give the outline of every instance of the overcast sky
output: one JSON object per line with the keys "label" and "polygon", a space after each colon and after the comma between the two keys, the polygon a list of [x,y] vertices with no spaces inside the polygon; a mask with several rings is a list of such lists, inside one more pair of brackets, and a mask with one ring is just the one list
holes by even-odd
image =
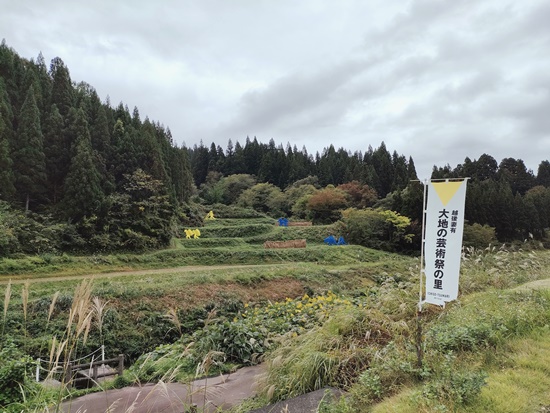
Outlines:
{"label": "overcast sky", "polygon": [[176,141],[191,146],[200,142],[220,144],[225,150],[229,139],[243,143],[248,135],[266,143],[272,138],[278,143],[305,146],[310,154],[331,145],[364,152],[371,144],[375,149],[384,140],[389,151],[413,157],[420,178],[428,178],[433,165],[460,164],[468,155],[472,160],[487,152],[499,162],[506,157],[520,158],[536,173],[540,161],[550,158],[550,0],[417,0],[156,0],[0,0],[0,37],[22,57],[33,58],[41,51],[47,62],[58,56],[67,64],[74,82],[84,81],[93,86],[104,101],[108,94],[113,107],[122,101],[132,110],[137,105],[141,115],[169,126]]}

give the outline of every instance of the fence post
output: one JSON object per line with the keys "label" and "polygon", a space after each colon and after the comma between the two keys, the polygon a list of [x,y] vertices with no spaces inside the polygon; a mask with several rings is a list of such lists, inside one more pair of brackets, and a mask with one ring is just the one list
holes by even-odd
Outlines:
{"label": "fence post", "polygon": [[105,346],[103,345],[101,345],[101,355],[102,359],[101,357],[102,363],[105,359]]}
{"label": "fence post", "polygon": [[68,361],[65,373],[65,378],[64,380],[68,389],[72,388],[71,387],[72,381],[72,362]]}
{"label": "fence post", "polygon": [[98,374],[98,364],[94,364],[93,367],[93,382],[97,384]]}
{"label": "fence post", "polygon": [[36,382],[39,382],[40,380],[40,371],[39,373],[40,367],[40,358],[37,358],[36,361],[37,361],[36,374]]}
{"label": "fence post", "polygon": [[119,354],[118,358],[119,358],[118,368],[118,372],[119,376],[122,376],[124,367],[124,356],[123,354]]}

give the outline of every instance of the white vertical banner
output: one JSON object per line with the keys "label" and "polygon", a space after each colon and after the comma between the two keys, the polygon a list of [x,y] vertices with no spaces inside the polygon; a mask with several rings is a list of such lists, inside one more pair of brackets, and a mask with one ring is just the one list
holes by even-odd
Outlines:
{"label": "white vertical banner", "polygon": [[457,181],[429,182],[426,210],[425,237],[424,253],[425,263],[426,295],[425,302],[443,306],[448,302],[456,299],[458,295],[459,278],[464,221],[465,200],[467,180]]}

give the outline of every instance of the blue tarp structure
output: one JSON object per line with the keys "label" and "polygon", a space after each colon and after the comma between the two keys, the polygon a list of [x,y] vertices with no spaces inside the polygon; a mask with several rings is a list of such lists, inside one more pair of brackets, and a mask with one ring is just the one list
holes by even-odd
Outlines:
{"label": "blue tarp structure", "polygon": [[336,238],[332,235],[331,235],[323,240],[328,245],[336,245],[337,243]]}
{"label": "blue tarp structure", "polygon": [[278,223],[280,227],[281,226],[287,227],[288,225],[288,220],[289,219],[285,218],[282,217],[278,219]]}
{"label": "blue tarp structure", "polygon": [[342,236],[339,237],[337,241],[333,235],[331,235],[324,239],[324,243],[325,243],[328,245],[347,245],[347,244]]}

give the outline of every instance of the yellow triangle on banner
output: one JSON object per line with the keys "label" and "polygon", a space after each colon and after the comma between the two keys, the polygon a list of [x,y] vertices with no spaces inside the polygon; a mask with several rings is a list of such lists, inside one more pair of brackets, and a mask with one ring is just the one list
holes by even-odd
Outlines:
{"label": "yellow triangle on banner", "polygon": [[452,181],[448,182],[442,182],[432,183],[433,187],[437,193],[443,205],[446,206],[448,202],[452,199],[464,181]]}

